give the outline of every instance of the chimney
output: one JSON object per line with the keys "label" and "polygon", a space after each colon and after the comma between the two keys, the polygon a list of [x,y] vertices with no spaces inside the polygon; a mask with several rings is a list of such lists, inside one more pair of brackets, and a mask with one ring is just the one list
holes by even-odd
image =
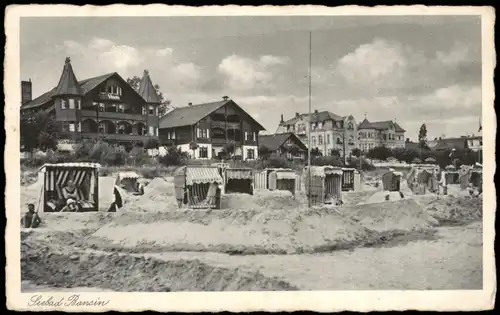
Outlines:
{"label": "chimney", "polygon": [[300,116],[298,112],[296,112],[295,115],[296,118],[300,118],[298,117]]}
{"label": "chimney", "polygon": [[192,106],[193,105],[191,101],[190,103],[189,101],[188,106]]}
{"label": "chimney", "polygon": [[280,123],[283,123],[284,121],[283,114],[281,114],[281,118]]}
{"label": "chimney", "polygon": [[31,101],[32,99],[32,83],[30,78],[29,81],[21,81],[21,103],[24,104]]}
{"label": "chimney", "polygon": [[224,101],[226,101],[230,98],[228,96],[224,96],[222,97]]}

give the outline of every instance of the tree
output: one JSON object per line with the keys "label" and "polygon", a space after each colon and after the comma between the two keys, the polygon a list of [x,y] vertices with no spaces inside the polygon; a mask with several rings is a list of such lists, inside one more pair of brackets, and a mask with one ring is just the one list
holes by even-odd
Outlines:
{"label": "tree", "polygon": [[228,156],[228,157],[232,157],[233,153],[234,154],[236,147],[235,143],[232,141],[231,141],[226,144],[225,144],[223,149],[224,151]]}
{"label": "tree", "polygon": [[392,154],[391,150],[384,146],[381,146],[370,149],[368,152],[367,155],[368,158],[382,160],[388,160],[386,159],[392,156]]}
{"label": "tree", "polygon": [[354,148],[352,151],[352,155],[359,158],[361,155],[361,150],[358,148]]}
{"label": "tree", "polygon": [[[161,92],[159,84],[155,84],[154,87],[161,102],[159,106],[158,107],[158,113],[160,117],[166,114],[169,108],[170,110],[171,107],[171,101],[169,100],[164,99],[163,93]],[[127,78],[127,82],[132,88],[138,92],[140,86],[141,78],[137,76],[133,76],[132,78]]]}
{"label": "tree", "polygon": [[158,149],[160,145],[160,141],[156,138],[147,138],[149,139],[145,140],[143,145],[145,149]]}
{"label": "tree", "polygon": [[260,157],[264,159],[265,159],[270,155],[271,151],[268,147],[264,145],[260,145],[259,148],[258,152]]}
{"label": "tree", "polygon": [[399,162],[406,161],[406,151],[408,151],[404,148],[394,148],[392,151],[392,156],[398,160]]}
{"label": "tree", "polygon": [[322,154],[318,148],[317,147],[312,149],[311,150],[311,158],[313,158],[317,157],[322,156]]}
{"label": "tree", "polygon": [[421,125],[418,136],[419,146],[421,149],[425,149],[428,148],[426,143],[427,141],[427,129],[425,123]]}
{"label": "tree", "polygon": [[197,148],[198,150],[198,146],[199,147],[197,143],[193,141],[194,142],[190,142],[189,147],[191,151],[192,149],[193,153],[192,157],[195,158],[195,152]]}
{"label": "tree", "polygon": [[340,155],[340,150],[338,149],[331,149],[329,153],[329,155],[334,157],[339,158],[341,154]]}
{"label": "tree", "polygon": [[38,148],[43,150],[50,149],[56,149],[57,147],[61,125],[56,121],[54,117],[45,112],[25,112],[21,113],[20,122],[20,136],[25,149],[31,151]]}

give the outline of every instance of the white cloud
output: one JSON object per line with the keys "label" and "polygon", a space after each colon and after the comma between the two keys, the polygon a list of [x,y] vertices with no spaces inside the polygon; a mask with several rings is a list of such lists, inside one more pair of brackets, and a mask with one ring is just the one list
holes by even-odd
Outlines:
{"label": "white cloud", "polygon": [[336,65],[336,71],[345,79],[347,83],[366,88],[376,89],[383,88],[397,88],[404,84],[404,79],[409,68],[415,63],[421,61],[422,57],[408,48],[396,42],[387,41],[382,39],[376,39],[371,43],[361,45],[354,51],[342,57]]}
{"label": "white cloud", "polygon": [[163,57],[171,56],[173,52],[173,49],[168,47],[167,48],[161,49],[160,49],[155,52],[156,56]]}
{"label": "white cloud", "polygon": [[425,108],[430,107],[437,107],[442,110],[471,109],[475,107],[481,106],[482,96],[482,91],[480,86],[466,86],[455,85],[444,88],[440,88],[436,90],[431,94],[424,96],[417,101],[425,106]]}
{"label": "white cloud", "polygon": [[461,63],[471,60],[471,53],[469,48],[466,44],[459,42],[455,42],[452,48],[448,51],[438,51],[436,54],[436,61],[445,65],[450,66],[454,66]]}
{"label": "white cloud", "polygon": [[283,65],[287,64],[288,60],[287,58],[268,55],[262,56],[257,60],[252,59],[235,55],[231,55],[222,60],[218,67],[218,71],[224,75],[227,83],[231,89],[238,90],[247,90],[265,86],[272,86],[274,71],[271,67],[277,65]]}
{"label": "white cloud", "polygon": [[78,65],[87,68],[102,67],[104,73],[114,71],[127,73],[130,69],[138,66],[143,62],[145,58],[138,49],[127,45],[120,45],[106,39],[98,38],[92,38],[88,44],[83,44],[70,40],[65,41],[64,45],[68,54],[78,57]]}
{"label": "white cloud", "polygon": [[199,84],[202,78],[201,68],[193,63],[181,63],[171,69],[170,74],[171,74],[173,83],[177,83],[186,86],[195,86]]}

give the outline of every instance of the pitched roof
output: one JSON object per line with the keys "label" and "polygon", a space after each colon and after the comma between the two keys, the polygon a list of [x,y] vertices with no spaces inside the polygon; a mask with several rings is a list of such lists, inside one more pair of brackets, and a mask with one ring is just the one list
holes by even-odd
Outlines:
{"label": "pitched roof", "polygon": [[[235,106],[239,108],[246,113],[243,109],[237,105],[234,101],[230,100],[224,100],[215,102],[193,105],[185,107],[180,107],[176,108],[162,117],[160,119],[159,128],[169,128],[193,125],[213,112],[225,105],[231,103]],[[247,114],[262,130],[266,129],[259,123],[249,115]]]}
{"label": "pitched roof", "polygon": [[83,94],[80,87],[73,70],[70,59],[71,58],[67,57],[65,63],[59,82],[55,90],[53,95],[81,95]]}
{"label": "pitched roof", "polygon": [[[78,83],[83,94],[85,94],[89,92],[99,85],[99,84],[103,82],[115,74],[119,75],[115,72],[103,75],[86,79],[78,82]],[[43,94],[31,101],[23,105],[22,105],[21,109],[26,109],[35,108],[43,105],[50,101],[55,94],[56,88],[55,88]]]}
{"label": "pitched roof", "polygon": [[[344,120],[345,117],[340,116],[335,114],[328,111],[322,111],[320,112],[315,112],[311,113],[311,122],[323,122],[327,120],[333,120],[335,121]],[[298,121],[299,118],[306,118],[310,115],[305,113],[306,114],[300,114],[299,117],[295,117],[286,121],[281,124],[285,125],[289,125],[294,124]]]}
{"label": "pitched roof", "polygon": [[161,103],[161,100],[158,94],[156,89],[153,84],[150,78],[148,70],[144,70],[144,72],[143,76],[139,85],[139,89],[138,94],[148,103]]}
{"label": "pitched roof", "polygon": [[393,125],[395,129],[396,132],[405,132],[405,131],[400,125],[395,122],[391,121],[387,121],[369,122],[366,118],[358,125],[358,130],[361,129],[368,129],[385,130],[389,129],[391,125]]}
{"label": "pitched roof", "polygon": [[307,148],[303,142],[296,136],[292,133],[280,133],[282,134],[261,135],[260,134],[258,138],[259,142],[259,145],[262,145],[268,148],[269,150],[274,151],[278,149],[291,137],[293,137],[302,149],[306,150]]}

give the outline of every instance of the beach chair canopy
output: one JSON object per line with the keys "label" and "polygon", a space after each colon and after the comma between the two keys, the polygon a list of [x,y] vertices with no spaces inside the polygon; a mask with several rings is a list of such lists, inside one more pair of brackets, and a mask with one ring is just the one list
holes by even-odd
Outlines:
{"label": "beach chair canopy", "polygon": [[185,184],[188,185],[201,184],[212,183],[223,184],[223,180],[218,171],[218,167],[205,166],[201,167],[187,166],[179,168],[175,171],[174,176],[185,176]]}
{"label": "beach chair canopy", "polygon": [[276,175],[276,179],[280,180],[281,179],[291,179],[295,180],[296,179],[296,175],[294,171],[293,170],[285,169],[279,169],[274,171],[273,171]]}
{"label": "beach chair canopy", "polygon": [[121,180],[126,179],[139,179],[140,177],[140,175],[135,172],[131,171],[126,171],[128,172],[121,172],[118,174],[118,178]]}
{"label": "beach chair canopy", "polygon": [[253,170],[249,168],[227,168],[225,169],[227,180],[233,179],[238,179],[253,180]]}

